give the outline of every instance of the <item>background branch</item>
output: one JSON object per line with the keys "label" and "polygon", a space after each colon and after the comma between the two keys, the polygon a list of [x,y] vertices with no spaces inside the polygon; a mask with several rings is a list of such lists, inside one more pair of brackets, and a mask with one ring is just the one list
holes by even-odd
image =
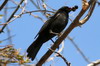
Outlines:
{"label": "background branch", "polygon": [[6,23],[7,23],[7,24],[5,24],[2,28],[1,30],[0,28],[0,33],[2,33],[4,29],[7,25],[8,23],[14,16],[14,15],[18,10],[20,6],[23,2],[25,0],[21,0],[21,1],[18,6],[17,6],[15,10],[9,18]]}
{"label": "background branch", "polygon": [[5,0],[1,6],[0,7],[0,12],[6,4],[7,4],[8,0]]}
{"label": "background branch", "polygon": [[83,58],[87,63],[91,63],[91,62],[85,55],[77,45],[72,38],[68,36],[67,38],[70,40],[77,50],[79,52]]}

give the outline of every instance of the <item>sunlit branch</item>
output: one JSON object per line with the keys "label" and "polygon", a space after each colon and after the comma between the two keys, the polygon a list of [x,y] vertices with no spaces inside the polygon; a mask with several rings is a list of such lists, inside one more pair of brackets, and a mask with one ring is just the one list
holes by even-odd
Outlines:
{"label": "sunlit branch", "polygon": [[80,20],[79,22],[81,25],[85,23],[87,21],[88,21],[92,14],[96,4],[96,2],[93,2],[92,5],[91,5],[87,15],[83,18],[85,19]]}

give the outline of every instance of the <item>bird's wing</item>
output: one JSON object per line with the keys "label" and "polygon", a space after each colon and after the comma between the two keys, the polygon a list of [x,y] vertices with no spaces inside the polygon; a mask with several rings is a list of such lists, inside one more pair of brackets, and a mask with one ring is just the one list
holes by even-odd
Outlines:
{"label": "bird's wing", "polygon": [[48,26],[52,24],[52,22],[54,22],[60,15],[60,13],[56,13],[54,16],[50,17],[51,18],[47,20],[42,27],[35,37],[35,38],[47,28],[51,26]]}

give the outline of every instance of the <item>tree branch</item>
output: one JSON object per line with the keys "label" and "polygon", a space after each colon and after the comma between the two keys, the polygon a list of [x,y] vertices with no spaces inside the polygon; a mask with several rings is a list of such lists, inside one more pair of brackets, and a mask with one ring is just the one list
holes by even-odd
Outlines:
{"label": "tree branch", "polygon": [[91,5],[87,15],[83,18],[85,19],[80,20],[79,22],[81,25],[85,23],[87,21],[88,21],[92,14],[96,4],[96,2],[93,2],[92,5]]}
{"label": "tree branch", "polygon": [[71,41],[74,46],[81,55],[83,58],[87,63],[92,63],[90,61],[81,50],[77,45],[72,38],[68,36],[67,38]]}
{"label": "tree branch", "polygon": [[25,0],[21,0],[21,1],[15,10],[9,18],[6,23],[8,23],[6,24],[1,28],[3,29],[0,29],[0,33],[2,33],[4,29],[8,24],[9,21],[13,18],[14,15],[18,10],[20,6],[23,2]]}
{"label": "tree branch", "polygon": [[87,1],[88,0],[82,0],[82,8],[85,10],[89,5]]}
{"label": "tree branch", "polygon": [[50,48],[51,51],[57,54],[57,56],[62,58],[66,64],[67,66],[71,66],[71,63],[67,61],[65,57],[60,54],[60,53],[55,51],[51,49]]}
{"label": "tree branch", "polygon": [[[61,44],[62,45],[60,49],[57,51],[55,52],[60,53],[62,52],[64,48],[64,44],[65,44],[63,40]],[[46,62],[48,62],[54,60],[56,56],[57,58],[58,54],[55,54],[54,56],[47,59]]]}
{"label": "tree branch", "polygon": [[35,11],[24,12],[27,13],[38,12],[48,12],[55,13],[53,11],[45,10],[33,10]]}
{"label": "tree branch", "polygon": [[99,59],[95,61],[94,61],[87,65],[88,66],[100,66],[100,59]]}
{"label": "tree branch", "polygon": [[8,0],[5,0],[1,6],[0,7],[0,12],[6,4],[7,4]]}

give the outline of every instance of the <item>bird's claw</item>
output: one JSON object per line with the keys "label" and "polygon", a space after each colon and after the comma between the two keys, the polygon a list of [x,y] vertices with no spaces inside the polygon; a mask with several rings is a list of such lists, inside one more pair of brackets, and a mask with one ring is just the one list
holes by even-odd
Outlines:
{"label": "bird's claw", "polygon": [[57,35],[60,33],[53,32],[52,30],[51,30],[50,29],[50,33]]}

